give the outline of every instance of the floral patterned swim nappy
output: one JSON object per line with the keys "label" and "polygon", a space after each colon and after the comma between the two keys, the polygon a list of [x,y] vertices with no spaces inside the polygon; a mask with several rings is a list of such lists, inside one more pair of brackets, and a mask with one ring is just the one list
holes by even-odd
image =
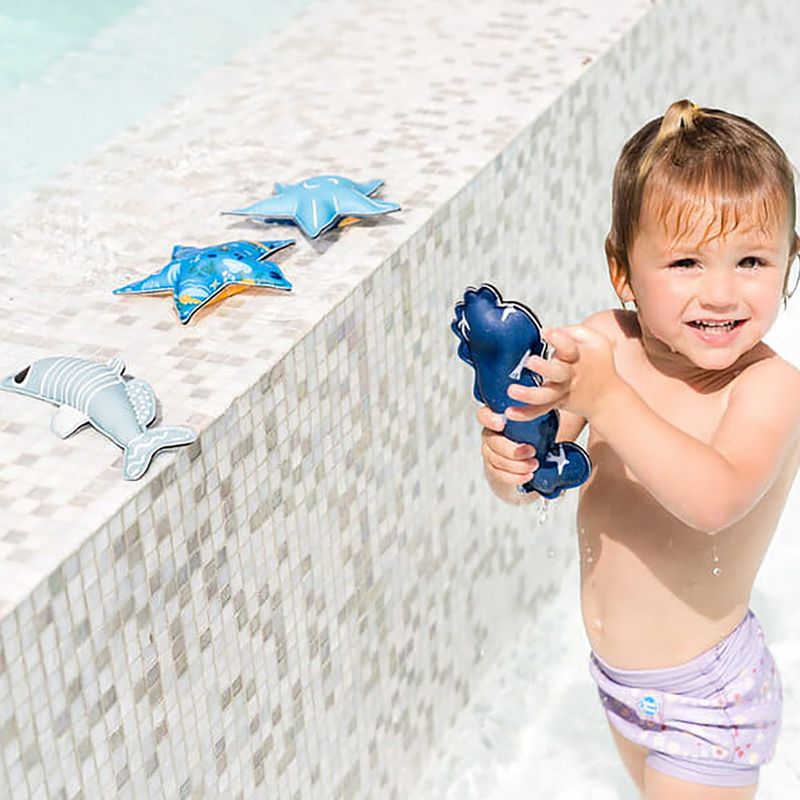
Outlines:
{"label": "floral patterned swim nappy", "polygon": [[779,672],[764,639],[762,628],[751,610],[729,636],[687,663],[663,669],[647,670],[621,670],[613,668],[592,652],[590,658],[590,671],[595,681],[609,721],[625,738],[648,749],[647,763],[654,769],[688,782],[720,786],[745,786],[757,782],[760,766],[772,758],[780,726],[783,699]]}

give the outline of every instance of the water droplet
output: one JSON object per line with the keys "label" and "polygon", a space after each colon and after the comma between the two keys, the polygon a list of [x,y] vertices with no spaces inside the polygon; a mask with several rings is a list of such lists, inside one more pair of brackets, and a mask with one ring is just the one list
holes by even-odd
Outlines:
{"label": "water droplet", "polygon": [[547,556],[550,560],[554,558],[556,554],[554,548],[550,547],[547,552]]}
{"label": "water droplet", "polygon": [[712,544],[712,561],[714,565],[711,571],[712,576],[716,577],[721,574],[721,569],[717,565],[720,560],[716,551],[716,546]]}
{"label": "water droplet", "polygon": [[547,522],[549,514],[549,501],[545,498],[540,498],[540,502],[538,516],[538,522],[541,526]]}

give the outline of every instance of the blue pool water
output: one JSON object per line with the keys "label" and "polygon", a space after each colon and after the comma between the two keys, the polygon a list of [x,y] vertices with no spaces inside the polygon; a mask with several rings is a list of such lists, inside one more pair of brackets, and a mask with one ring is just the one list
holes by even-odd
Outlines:
{"label": "blue pool water", "polygon": [[23,193],[35,188],[69,164],[82,160],[97,146],[143,119],[205,72],[285,23],[313,0],[238,0],[234,4],[213,0],[31,0],[0,0],[0,105],[4,120],[0,130],[0,209]]}
{"label": "blue pool water", "polygon": [[98,32],[135,7],[139,0],[83,0],[75,3],[59,4],[49,0],[27,0],[23,2],[4,0],[0,4],[0,92],[5,93],[26,82],[37,80],[49,65],[71,50],[79,50]]}

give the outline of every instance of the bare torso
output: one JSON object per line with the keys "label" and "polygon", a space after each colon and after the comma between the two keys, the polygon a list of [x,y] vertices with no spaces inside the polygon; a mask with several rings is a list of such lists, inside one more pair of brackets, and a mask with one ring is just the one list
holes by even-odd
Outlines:
{"label": "bare torso", "polygon": [[[638,482],[605,441],[590,429],[588,449],[595,467],[592,479],[581,488],[577,518],[581,566],[581,598],[583,618],[590,644],[599,656],[621,670],[658,668],[684,663],[715,644],[735,628],[747,611],[754,579],[774,533],[797,468],[800,451],[796,446],[770,489],[742,520],[713,535],[690,528],[664,509]],[[654,368],[642,347],[634,312],[611,313],[606,334],[615,340],[615,364],[618,372],[654,411],[680,429],[705,442],[710,442],[721,420],[737,373],[721,378],[718,385],[695,388]],[[753,354],[753,361],[778,357],[765,345]]]}

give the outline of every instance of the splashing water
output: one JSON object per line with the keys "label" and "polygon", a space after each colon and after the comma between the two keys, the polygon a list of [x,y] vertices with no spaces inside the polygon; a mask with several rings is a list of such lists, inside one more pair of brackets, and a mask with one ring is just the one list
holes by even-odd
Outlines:
{"label": "splashing water", "polygon": [[548,520],[551,501],[543,497],[539,497],[539,507],[537,517],[539,525],[544,525]]}

